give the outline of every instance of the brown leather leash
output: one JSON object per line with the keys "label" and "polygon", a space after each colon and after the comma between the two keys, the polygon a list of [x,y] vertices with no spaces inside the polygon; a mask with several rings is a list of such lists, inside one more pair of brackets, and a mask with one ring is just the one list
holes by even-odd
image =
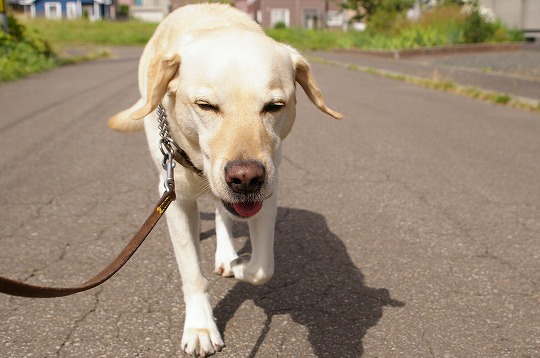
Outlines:
{"label": "brown leather leash", "polygon": [[116,273],[127,262],[140,246],[160,219],[171,202],[175,200],[176,196],[174,190],[164,193],[152,212],[132,239],[114,260],[100,272],[92,278],[79,286],[71,287],[48,287],[29,284],[0,276],[0,292],[10,295],[35,298],[44,298],[61,297],[70,295],[91,289],[101,284],[106,281]]}
{"label": "brown leather leash", "polygon": [[115,259],[99,273],[89,280],[78,286],[70,287],[49,287],[34,285],[0,276],[0,292],[10,295],[16,296],[36,298],[43,298],[62,297],[85,291],[96,287],[106,281],[122,268],[137,250],[163,215],[169,206],[176,198],[174,183],[174,160],[193,172],[197,175],[203,176],[203,172],[193,164],[188,156],[174,141],[170,136],[166,115],[163,107],[159,104],[158,111],[158,119],[161,139],[159,143],[163,156],[163,168],[166,170],[167,174],[164,184],[166,190],[156,205],[151,213],[138,231],[131,240]]}

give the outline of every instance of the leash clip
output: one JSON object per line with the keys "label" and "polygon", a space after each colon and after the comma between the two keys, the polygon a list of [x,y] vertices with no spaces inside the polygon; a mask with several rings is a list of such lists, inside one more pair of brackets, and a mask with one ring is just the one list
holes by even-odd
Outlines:
{"label": "leash clip", "polygon": [[175,187],[174,180],[174,169],[176,165],[174,161],[173,154],[174,152],[170,144],[163,140],[160,143],[160,148],[162,149],[163,157],[162,167],[166,172],[166,177],[164,181],[164,186],[167,192],[174,191]]}
{"label": "leash clip", "polygon": [[160,103],[157,108],[158,124],[159,134],[161,138],[159,142],[159,147],[161,152],[163,156],[162,166],[166,173],[166,177],[164,182],[164,186],[167,193],[174,191],[174,167],[175,169],[174,155],[176,143],[171,139],[166,114],[163,107]]}

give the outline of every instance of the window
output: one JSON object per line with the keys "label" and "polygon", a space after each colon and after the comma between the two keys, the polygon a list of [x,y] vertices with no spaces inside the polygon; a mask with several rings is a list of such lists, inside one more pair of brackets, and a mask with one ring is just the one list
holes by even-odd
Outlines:
{"label": "window", "polygon": [[45,17],[49,19],[61,19],[62,17],[62,12],[61,3],[59,2],[48,2],[44,4],[45,8]]}
{"label": "window", "polygon": [[276,24],[282,23],[287,27],[291,26],[290,25],[290,13],[289,9],[271,9],[270,18],[270,23],[271,27],[275,27]]}
{"label": "window", "polygon": [[328,11],[327,14],[327,26],[343,26],[344,21],[343,20],[342,12],[338,11]]}
{"label": "window", "polygon": [[319,9],[308,8],[304,10],[304,20],[303,24],[304,28],[311,29],[315,29],[319,28],[319,22],[320,20]]}
{"label": "window", "polygon": [[73,19],[77,18],[77,4],[74,2],[67,2],[66,5],[66,17],[69,19]]}

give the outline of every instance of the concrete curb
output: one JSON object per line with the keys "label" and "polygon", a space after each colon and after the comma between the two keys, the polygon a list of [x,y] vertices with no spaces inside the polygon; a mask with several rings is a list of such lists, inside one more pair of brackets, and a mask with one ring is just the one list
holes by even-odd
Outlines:
{"label": "concrete curb", "polygon": [[525,49],[525,43],[521,42],[513,43],[488,43],[474,44],[452,45],[439,46],[427,48],[392,50],[373,50],[351,49],[342,49],[336,50],[333,52],[341,53],[360,54],[380,57],[398,59],[419,56],[430,56],[468,53],[508,51],[517,51]]}

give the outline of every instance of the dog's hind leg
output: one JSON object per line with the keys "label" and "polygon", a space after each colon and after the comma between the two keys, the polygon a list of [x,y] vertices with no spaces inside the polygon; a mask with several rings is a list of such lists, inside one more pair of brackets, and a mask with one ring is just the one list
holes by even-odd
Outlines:
{"label": "dog's hind leg", "polygon": [[166,215],[173,246],[182,280],[185,305],[186,308],[184,330],[181,343],[182,348],[187,354],[204,356],[212,354],[222,348],[224,344],[215,322],[207,291],[207,281],[203,276],[200,266],[198,251],[199,233],[199,214],[196,200],[183,200],[179,198],[172,203],[167,211]]}
{"label": "dog's hind leg", "polygon": [[232,261],[238,258],[238,255],[233,245],[233,233],[232,235],[233,222],[232,218],[219,206],[217,206],[215,214],[216,220],[216,238],[215,269],[216,273],[225,277],[229,277],[233,276],[231,265]]}

